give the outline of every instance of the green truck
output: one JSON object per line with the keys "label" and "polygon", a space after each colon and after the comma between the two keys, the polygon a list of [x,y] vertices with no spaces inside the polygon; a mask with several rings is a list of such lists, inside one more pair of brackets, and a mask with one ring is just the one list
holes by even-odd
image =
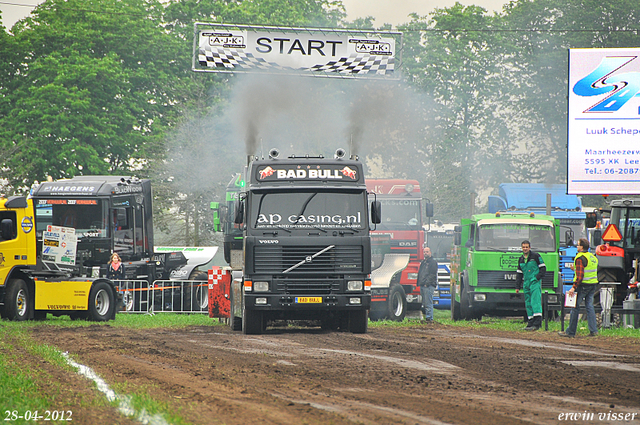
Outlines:
{"label": "green truck", "polygon": [[554,217],[526,212],[498,212],[494,214],[478,214],[469,219],[461,219],[461,225],[455,228],[451,268],[451,289],[452,295],[451,316],[453,320],[479,320],[483,315],[500,316],[526,316],[524,297],[522,292],[516,294],[516,284],[518,259],[521,255],[521,241],[530,240],[531,249],[541,255],[546,265],[546,273],[542,281],[542,293],[548,292],[548,304],[559,304],[563,286],[559,281],[559,222]]}

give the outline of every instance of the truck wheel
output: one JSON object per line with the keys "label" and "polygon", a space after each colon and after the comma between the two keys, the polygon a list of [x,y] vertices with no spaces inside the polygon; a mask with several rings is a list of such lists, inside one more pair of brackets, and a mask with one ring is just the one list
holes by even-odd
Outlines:
{"label": "truck wheel", "polygon": [[370,319],[373,321],[377,321],[382,320],[386,318],[386,313],[382,311],[378,310],[371,310],[370,313]]}
{"label": "truck wheel", "polygon": [[195,271],[191,273],[190,280],[203,281],[205,283],[198,282],[193,290],[193,311],[208,311],[208,273],[201,271]]}
{"label": "truck wheel", "polygon": [[400,285],[396,284],[391,286],[390,291],[388,303],[388,311],[387,315],[390,320],[396,321],[400,322],[404,320],[406,313],[407,304],[404,289]]}
{"label": "truck wheel", "polygon": [[11,279],[8,283],[7,291],[5,295],[5,299],[4,314],[9,320],[24,321],[28,319],[28,314],[30,306],[29,293],[26,283],[21,279]]}
{"label": "truck wheel", "polygon": [[230,307],[229,316],[230,314],[229,321],[230,327],[232,331],[241,331],[242,329],[242,318],[238,317],[235,316],[234,302],[233,297],[233,290],[231,290],[230,293]]}
{"label": "truck wheel", "polygon": [[255,334],[257,335],[262,333],[263,329],[263,313],[258,311],[250,310],[243,308],[242,327],[243,334]]}
{"label": "truck wheel", "polygon": [[469,296],[466,284],[462,288],[460,299],[460,315],[463,320],[473,320],[473,313],[470,304]]}
{"label": "truck wheel", "polygon": [[124,310],[128,312],[134,311],[134,297],[132,292],[127,290],[123,294],[123,298]]}
{"label": "truck wheel", "polygon": [[360,310],[354,311],[349,312],[349,331],[353,333],[366,333],[368,326],[368,310]]}
{"label": "truck wheel", "polygon": [[460,303],[455,300],[456,295],[455,290],[455,285],[451,283],[451,319],[454,321],[458,321],[461,319],[460,308]]}
{"label": "truck wheel", "polygon": [[93,284],[89,296],[89,319],[95,321],[107,321],[112,317],[115,307],[115,298],[111,287],[108,283],[100,281]]}

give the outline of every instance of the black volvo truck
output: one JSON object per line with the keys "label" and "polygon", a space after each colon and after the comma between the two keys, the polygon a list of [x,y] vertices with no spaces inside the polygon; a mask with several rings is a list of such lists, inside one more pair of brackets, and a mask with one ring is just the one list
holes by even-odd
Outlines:
{"label": "black volvo truck", "polygon": [[247,185],[240,195],[234,210],[234,222],[243,229],[243,277],[234,279],[231,292],[231,325],[234,330],[242,329],[245,334],[260,334],[271,320],[317,320],[326,329],[346,329],[355,333],[363,333],[367,331],[370,296],[371,249],[369,231],[370,223],[380,223],[380,202],[369,202],[361,163],[353,156],[347,160],[342,149],[337,150],[334,159],[307,156],[280,159],[278,151],[273,149],[266,160],[251,158],[247,168]]}

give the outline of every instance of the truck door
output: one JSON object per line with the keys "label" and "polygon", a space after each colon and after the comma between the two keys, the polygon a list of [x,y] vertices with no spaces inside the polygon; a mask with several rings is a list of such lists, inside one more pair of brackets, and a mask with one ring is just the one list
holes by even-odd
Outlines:
{"label": "truck door", "polygon": [[134,233],[132,208],[128,207],[120,207],[116,208],[112,208],[110,214],[113,231],[113,251],[119,254],[123,260],[130,259],[134,254]]}

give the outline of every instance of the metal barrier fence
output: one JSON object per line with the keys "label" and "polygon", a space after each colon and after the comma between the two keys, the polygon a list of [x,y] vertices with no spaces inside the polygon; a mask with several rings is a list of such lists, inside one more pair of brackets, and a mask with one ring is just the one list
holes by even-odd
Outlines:
{"label": "metal barrier fence", "polygon": [[128,313],[144,313],[167,312],[192,313],[208,313],[208,282],[201,280],[157,280],[150,284],[145,280],[114,280],[123,296],[124,308],[119,312]]}

